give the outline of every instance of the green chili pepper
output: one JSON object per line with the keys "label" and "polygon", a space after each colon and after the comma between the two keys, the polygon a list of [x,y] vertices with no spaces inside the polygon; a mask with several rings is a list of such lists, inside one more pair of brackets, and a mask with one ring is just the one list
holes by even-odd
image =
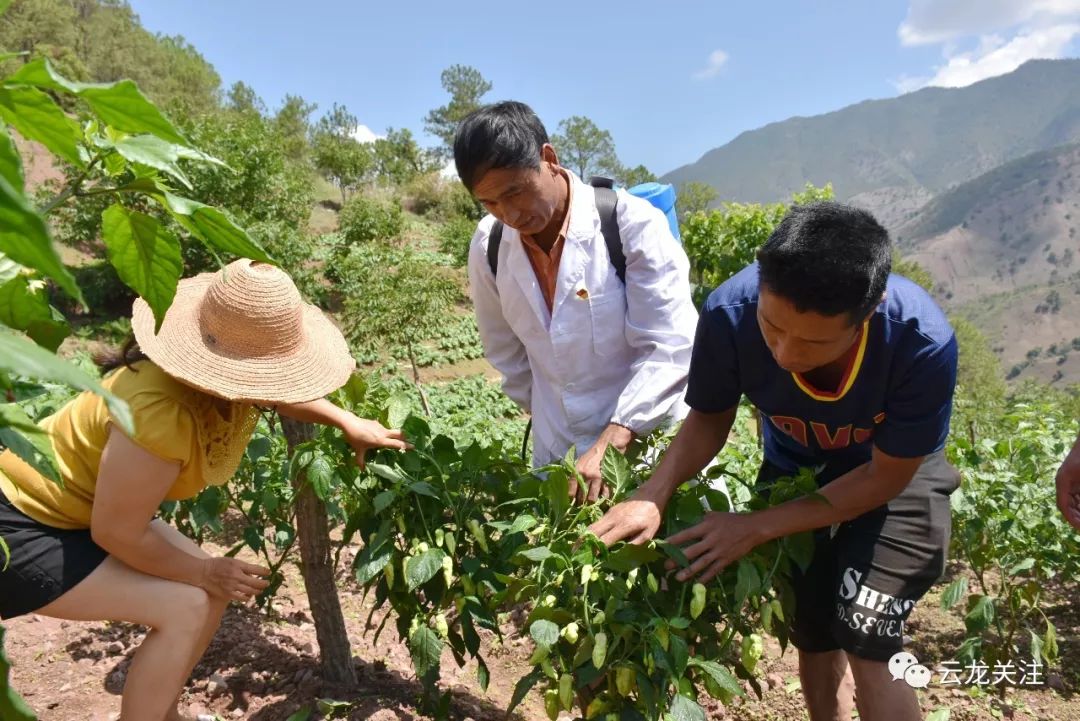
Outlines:
{"label": "green chili pepper", "polygon": [[701,583],[695,583],[692,588],[692,599],[690,605],[690,615],[692,619],[696,619],[701,614],[705,607],[706,599],[706,587]]}
{"label": "green chili pepper", "polygon": [[743,638],[741,646],[741,661],[746,670],[753,674],[764,650],[763,639],[759,634],[753,633]]}
{"label": "green chili pepper", "polygon": [[484,553],[489,553],[489,549],[486,535],[478,520],[474,519],[468,519],[467,524],[468,528],[471,533]]}
{"label": "green chili pepper", "polygon": [[544,702],[545,710],[549,719],[552,721],[557,721],[560,712],[559,699],[559,693],[555,690],[547,690],[544,695]]}
{"label": "green chili pepper", "polygon": [[605,661],[607,650],[607,637],[605,632],[595,633],[594,641],[594,645],[592,653],[592,661],[595,668],[600,669]]}
{"label": "green chili pepper", "polygon": [[563,709],[568,710],[572,708],[574,699],[573,690],[573,677],[568,673],[564,673],[559,680],[559,699]]}
{"label": "green chili pepper", "polygon": [[646,579],[647,585],[649,589],[652,593],[656,593],[658,591],[659,587],[658,581],[655,575],[651,572],[649,572]]}
{"label": "green chili pepper", "polygon": [[453,579],[453,560],[449,555],[443,557],[442,562],[442,566],[445,582],[448,587],[451,586]]}
{"label": "green chili pepper", "polygon": [[665,625],[661,625],[656,628],[655,633],[658,640],[662,648],[666,651],[669,649],[670,640],[668,627]]}

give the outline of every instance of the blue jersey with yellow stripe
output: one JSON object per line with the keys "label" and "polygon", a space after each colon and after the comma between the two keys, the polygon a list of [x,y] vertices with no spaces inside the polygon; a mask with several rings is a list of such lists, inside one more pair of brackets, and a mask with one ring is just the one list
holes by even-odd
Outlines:
{"label": "blue jersey with yellow stripe", "polygon": [[827,467],[832,478],[870,460],[873,445],[889,455],[908,458],[921,457],[943,448],[948,432],[957,368],[957,343],[944,313],[924,289],[900,275],[889,276],[886,297],[859,332],[847,369],[836,389],[819,390],[800,375],[784,370],[776,363],[763,338],[757,319],[758,268],[755,262],[712,291],[700,316],[689,374],[687,401],[693,409],[708,413],[724,411],[736,405],[744,394],[762,414],[765,458],[792,473],[800,467]]}

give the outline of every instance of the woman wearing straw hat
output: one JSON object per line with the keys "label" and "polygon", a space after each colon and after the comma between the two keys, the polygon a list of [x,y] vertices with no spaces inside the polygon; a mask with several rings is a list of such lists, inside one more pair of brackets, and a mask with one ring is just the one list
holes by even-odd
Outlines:
{"label": "woman wearing straw hat", "polygon": [[128,347],[103,385],[130,404],[136,432],[129,436],[113,422],[101,397],[84,392],[41,423],[49,433],[64,484],[61,489],[7,450],[0,457],[0,533],[10,549],[10,564],[0,575],[0,618],[32,612],[61,619],[128,621],[151,628],[128,669],[121,710],[122,721],[170,721],[181,718],[175,703],[186,679],[209,643],[230,600],[245,601],[267,586],[268,569],[232,558],[212,556],[154,515],[162,501],[192,497],[209,484],[224,484],[235,471],[255,425],[258,406],[271,406],[287,417],[339,427],[361,461],[368,448],[407,448],[401,433],[338,408],[323,397],[345,383],[356,366],[341,334],[318,309],[303,302],[291,279],[277,267],[242,259],[217,272],[183,280],[157,334],[150,308],[141,298],[135,302],[132,323],[138,351]]}

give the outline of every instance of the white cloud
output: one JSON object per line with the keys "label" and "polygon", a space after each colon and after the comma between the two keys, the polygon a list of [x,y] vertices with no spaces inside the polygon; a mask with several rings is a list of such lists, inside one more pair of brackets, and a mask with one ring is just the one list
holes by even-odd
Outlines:
{"label": "white cloud", "polygon": [[909,92],[926,86],[963,87],[987,78],[1011,72],[1030,59],[1067,57],[1080,33],[1080,0],[911,0],[907,17],[897,30],[901,44],[906,46],[936,44],[942,45],[943,62],[926,73],[903,75],[891,83],[901,92]]}
{"label": "white cloud", "polygon": [[385,138],[385,135],[378,135],[367,126],[360,123],[353,132],[352,137],[361,143],[371,143],[376,140]]}
{"label": "white cloud", "polygon": [[1055,19],[1070,18],[1080,15],[1080,0],[911,0],[907,17],[898,29],[898,34],[903,45],[937,44],[952,39],[983,34],[1028,23],[1043,26],[1054,23]]}
{"label": "white cloud", "polygon": [[706,79],[716,76],[727,62],[729,56],[725,51],[718,49],[710,53],[705,67],[694,74],[694,77],[698,79]]}
{"label": "white cloud", "polygon": [[983,37],[978,50],[967,53],[958,53],[947,58],[945,65],[938,67],[934,76],[928,81],[926,85],[946,87],[963,87],[987,78],[1009,73],[1029,60],[1039,58],[1058,58],[1064,55],[1073,41],[1080,33],[1080,24],[1068,24],[1041,30],[1033,30],[1019,34],[1007,42],[996,36]]}

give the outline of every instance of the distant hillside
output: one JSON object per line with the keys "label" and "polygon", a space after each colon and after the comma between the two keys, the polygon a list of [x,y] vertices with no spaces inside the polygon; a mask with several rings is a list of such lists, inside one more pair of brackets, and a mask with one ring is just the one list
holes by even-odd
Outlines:
{"label": "distant hillside", "polygon": [[1007,161],[1066,143],[1080,141],[1080,60],[1030,61],[1013,72],[958,89],[928,88],[893,99],[867,101],[830,113],[809,118],[797,117],[744,133],[726,145],[707,152],[699,161],[676,169],[662,178],[666,182],[702,181],[715,187],[719,199],[758,202],[782,200],[808,183],[832,182],[840,199],[862,196],[865,205],[886,214],[916,210],[932,195],[977,176]]}
{"label": "distant hillside", "polygon": [[[1015,160],[939,195],[906,223],[893,231],[903,254],[927,268],[938,282],[938,295],[947,306],[966,315],[987,334],[1002,359],[1006,372],[1020,364],[1019,377],[1033,376],[1047,381],[1080,382],[1080,144],[1072,144]],[[1029,352],[1040,351],[1029,359]]]}

